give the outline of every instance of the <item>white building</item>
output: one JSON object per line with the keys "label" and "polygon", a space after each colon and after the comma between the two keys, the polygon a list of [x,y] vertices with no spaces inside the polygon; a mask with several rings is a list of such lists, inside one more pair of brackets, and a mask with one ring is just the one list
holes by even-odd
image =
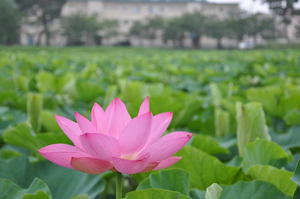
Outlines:
{"label": "white building", "polygon": [[[184,15],[182,14],[193,12],[200,12],[204,15],[213,15],[224,18],[230,14],[236,13],[240,11],[238,3],[210,3],[203,0],[69,0],[64,6],[62,10],[62,16],[68,16],[80,13],[87,15],[96,15],[103,19],[113,19],[119,21],[120,36],[118,38],[114,38],[108,41],[103,41],[107,44],[111,44],[125,39],[124,35],[128,32],[131,26],[135,21],[157,16],[165,18],[169,18]],[[37,42],[38,36],[41,40],[41,35],[38,34],[38,28],[27,26],[23,28],[21,39],[22,44],[31,44]],[[54,32],[59,33],[52,37],[51,42],[52,45],[65,45],[66,40],[60,33],[59,22],[55,22],[52,28]],[[208,38],[203,38],[202,44],[208,46],[215,46],[215,41]],[[223,43],[229,45],[236,45],[236,43],[232,41],[228,41],[224,40]],[[158,46],[162,45],[162,41],[157,41],[156,44]],[[139,42],[131,41],[132,45]]]}

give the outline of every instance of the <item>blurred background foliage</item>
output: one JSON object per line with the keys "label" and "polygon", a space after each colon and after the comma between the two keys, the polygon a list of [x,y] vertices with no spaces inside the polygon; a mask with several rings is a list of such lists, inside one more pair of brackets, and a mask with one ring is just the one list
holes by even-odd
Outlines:
{"label": "blurred background foliage", "polygon": [[[209,15],[204,15],[200,12],[187,13],[181,16],[168,18],[157,16],[150,17],[145,20],[138,20],[133,23],[127,36],[127,40],[122,42],[116,43],[116,45],[130,45],[130,37],[151,42],[162,37],[165,42],[171,42],[173,47],[184,47],[183,42],[184,39],[192,39],[192,48],[201,48],[201,37],[206,36],[217,40],[215,48],[223,48],[222,40],[225,38],[234,40],[239,43],[250,38],[254,40],[255,45],[259,43],[258,40],[263,39],[265,44],[280,43],[280,39],[285,38],[290,43],[296,42],[289,39],[288,28],[292,23],[292,19],[300,14],[295,5],[297,1],[291,0],[277,0],[267,1],[261,1],[266,2],[269,6],[273,14],[257,13],[250,13],[242,10],[237,13],[229,13],[230,17],[218,17],[217,13]],[[62,15],[62,10],[67,1],[63,0],[2,0],[0,6],[1,11],[0,14],[1,27],[0,36],[0,44],[5,45],[19,44],[21,31],[27,26],[30,28],[37,27],[36,29],[39,33],[36,45],[50,45],[54,35],[59,34],[66,37],[66,45],[102,45],[102,41],[122,35],[120,31],[120,21],[112,19],[108,19],[95,15],[89,15],[79,12],[66,16]],[[52,29],[58,20],[62,27],[58,30]],[[299,32],[299,26],[296,26],[296,32]],[[45,43],[41,42],[45,36]],[[142,41],[139,45],[144,45]]]}

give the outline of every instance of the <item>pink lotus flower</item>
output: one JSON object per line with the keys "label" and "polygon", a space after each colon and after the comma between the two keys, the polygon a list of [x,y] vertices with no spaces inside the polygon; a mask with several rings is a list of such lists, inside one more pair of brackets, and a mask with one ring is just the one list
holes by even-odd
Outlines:
{"label": "pink lotus flower", "polygon": [[147,97],[142,104],[139,110],[138,116],[132,119],[127,111],[126,107],[122,101],[117,98],[112,101],[105,111],[99,105],[95,103],[92,109],[90,121],[78,113],[74,113],[77,123],[61,116],[55,116],[60,127],[73,143],[75,146],[64,144],[53,144],[40,149],[39,153],[51,162],[64,167],[78,170],[87,173],[96,174],[111,170],[126,174],[131,174],[153,170],[163,169],[172,165],[181,159],[181,157],[172,156],[184,146],[191,138],[193,134],[186,132],[175,132],[162,136],[172,120],[172,112],[163,113],[153,116],[149,109],[149,98]]}

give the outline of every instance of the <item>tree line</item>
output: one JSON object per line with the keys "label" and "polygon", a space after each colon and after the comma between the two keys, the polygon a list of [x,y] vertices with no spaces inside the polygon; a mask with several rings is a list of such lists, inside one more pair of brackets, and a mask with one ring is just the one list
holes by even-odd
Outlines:
{"label": "tree line", "polygon": [[[294,9],[294,5],[297,0],[261,0],[267,3],[274,14],[280,18],[281,22],[285,27],[284,31],[279,29],[276,24],[273,17],[260,14],[253,14],[241,13],[230,16],[221,19],[216,16],[205,16],[200,13],[188,13],[183,16],[165,19],[159,17],[151,18],[141,21],[136,21],[132,25],[127,38],[135,37],[141,40],[155,41],[158,37],[162,38],[164,42],[169,43],[176,47],[182,47],[186,38],[191,39],[193,48],[201,48],[201,38],[207,36],[216,39],[216,48],[223,48],[223,38],[233,39],[239,42],[246,38],[252,38],[255,40],[262,38],[266,40],[273,39],[284,36],[288,37],[288,34],[284,34],[287,27],[291,22],[291,18],[295,15],[299,14],[299,10]],[[40,31],[36,45],[42,44],[41,39],[44,36],[46,45],[50,44],[51,38],[58,32],[51,29],[53,23],[58,20],[61,25],[61,29],[60,34],[64,35],[67,39],[67,45],[84,45],[93,43],[101,45],[102,41],[118,35],[118,31],[119,23],[114,20],[108,20],[102,19],[97,16],[87,16],[79,13],[69,16],[61,16],[61,11],[63,6],[67,0],[0,0],[0,44],[5,45],[13,45],[19,43],[21,29],[23,24],[35,26],[39,26]],[[300,27],[298,27],[298,32],[300,37]]]}
{"label": "tree line", "polygon": [[272,17],[262,14],[253,14],[241,13],[226,17],[227,18],[220,18],[216,16],[205,16],[198,12],[184,14],[183,16],[166,19],[158,17],[154,18],[150,18],[144,21],[136,21],[133,25],[130,31],[130,35],[142,39],[153,40],[153,41],[157,39],[157,37],[161,37],[165,43],[170,43],[175,47],[184,47],[184,39],[190,39],[193,47],[196,48],[201,48],[201,38],[205,36],[216,39],[216,48],[223,48],[222,38],[228,38],[241,42],[246,37],[251,37],[256,41],[260,37],[266,40],[274,39],[278,36],[277,33],[274,19]]}

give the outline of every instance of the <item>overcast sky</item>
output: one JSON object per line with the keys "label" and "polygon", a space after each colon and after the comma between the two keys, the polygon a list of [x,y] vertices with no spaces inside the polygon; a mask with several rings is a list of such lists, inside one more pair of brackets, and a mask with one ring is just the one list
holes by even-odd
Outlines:
{"label": "overcast sky", "polygon": [[239,3],[241,8],[251,12],[268,12],[268,5],[264,4],[262,4],[260,0],[208,0],[211,2],[215,2],[226,3],[228,2]]}
{"label": "overcast sky", "polygon": [[[239,3],[241,8],[246,10],[250,12],[262,12],[267,13],[269,12],[268,5],[266,4],[260,3],[263,1],[261,0],[209,0],[207,1],[213,2],[217,2],[224,3],[228,2]],[[300,2],[298,2],[295,7],[298,8],[300,8]]]}

